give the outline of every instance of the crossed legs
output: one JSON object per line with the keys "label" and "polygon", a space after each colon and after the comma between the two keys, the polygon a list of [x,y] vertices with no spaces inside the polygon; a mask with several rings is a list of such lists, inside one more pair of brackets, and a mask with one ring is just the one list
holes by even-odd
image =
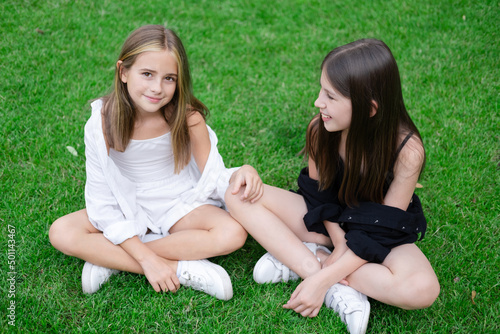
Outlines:
{"label": "crossed legs", "polygon": [[[238,195],[226,194],[226,203],[231,214],[266,250],[301,277],[306,278],[321,270],[321,266],[314,255],[304,246],[301,242],[313,242],[331,247],[331,240],[326,236],[316,233],[307,231],[303,222],[303,217],[307,211],[305,203],[301,196],[291,192],[270,186],[265,185],[264,196],[257,202],[253,204],[240,202]],[[415,244],[406,244],[393,249],[382,264],[367,263],[349,275],[346,279],[350,286],[368,296],[385,303],[406,309],[416,309],[428,307],[434,302],[439,293],[439,282],[428,260]],[[318,256],[324,259],[326,255],[322,254]]]}
{"label": "crossed legs", "polygon": [[[246,239],[247,234],[241,226],[222,209],[209,205],[204,205],[194,210],[181,219],[171,228],[169,236],[145,244],[158,255],[163,258],[172,269],[176,270],[178,260],[195,260],[228,254],[242,247]],[[73,256],[103,267],[136,273],[143,274],[143,270],[139,263],[125,251],[121,246],[115,245],[105,238],[103,234],[92,225],[88,219],[87,213],[85,209],[60,217],[53,223],[49,232],[50,241],[55,248],[68,255]]]}

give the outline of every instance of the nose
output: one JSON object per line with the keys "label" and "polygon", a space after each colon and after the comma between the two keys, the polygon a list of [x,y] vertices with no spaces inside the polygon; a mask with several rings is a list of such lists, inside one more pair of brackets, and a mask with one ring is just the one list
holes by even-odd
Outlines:
{"label": "nose", "polygon": [[161,91],[161,81],[159,80],[153,80],[151,84],[150,89],[153,93],[160,93]]}
{"label": "nose", "polygon": [[318,97],[315,101],[314,104],[314,106],[320,109],[322,109],[326,107],[324,103],[321,100],[319,96]]}

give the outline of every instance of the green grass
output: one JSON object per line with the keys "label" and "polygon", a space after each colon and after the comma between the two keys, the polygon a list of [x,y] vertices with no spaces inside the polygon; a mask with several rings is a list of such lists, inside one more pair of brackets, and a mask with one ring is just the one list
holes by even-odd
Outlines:
{"label": "green grass", "polygon": [[[112,82],[114,63],[125,38],[134,29],[144,24],[165,24],[178,32],[189,55],[196,95],[211,109],[209,122],[219,136],[219,147],[227,166],[255,165],[266,183],[292,189],[303,162],[297,154],[304,144],[305,125],[316,110],[313,105],[319,89],[319,67],[324,55],[334,47],[364,37],[381,38],[391,47],[400,67],[407,107],[422,133],[428,154],[427,168],[420,181],[423,186],[419,191],[429,223],[427,238],[418,244],[433,264],[441,284],[441,295],[431,308],[408,312],[373,301],[368,333],[495,333],[500,331],[499,165],[500,161],[499,81],[499,1],[404,1],[252,0],[193,1],[181,0],[121,1],[5,0],[0,3],[0,227],[1,267],[0,332],[137,333],[169,332],[188,333],[328,333],[345,332],[345,327],[331,310],[323,308],[317,318],[307,319],[282,308],[297,283],[261,286],[251,281],[252,266],[265,251],[250,238],[243,248],[228,256],[213,259],[227,269],[233,281],[235,297],[226,303],[183,287],[176,295],[155,293],[142,275],[117,274],[96,294],[89,296],[81,293],[81,260],[65,256],[49,245],[48,228],[56,218],[84,207],[83,193],[85,180],[83,127],[90,114],[88,101],[107,92]],[[9,298],[8,225],[15,227],[15,298]],[[15,327],[8,325],[9,301],[15,301]],[[79,153],[75,158],[65,148],[72,145]]]}

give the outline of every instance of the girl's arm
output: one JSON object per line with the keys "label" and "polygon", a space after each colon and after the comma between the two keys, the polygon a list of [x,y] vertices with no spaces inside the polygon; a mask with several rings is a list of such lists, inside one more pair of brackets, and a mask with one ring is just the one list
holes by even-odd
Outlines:
{"label": "girl's arm", "polygon": [[407,210],[414,192],[423,164],[425,156],[424,149],[422,143],[418,137],[412,136],[403,147],[399,154],[394,167],[394,177],[382,204],[398,208],[405,211]]}
{"label": "girl's arm", "polygon": [[318,181],[319,180],[319,176],[318,174],[316,165],[314,160],[309,156],[308,161],[308,167],[309,177],[314,180]]}
{"label": "girl's arm", "polygon": [[201,114],[197,112],[194,112],[189,115],[187,120],[188,124],[191,144],[191,151],[200,172],[202,174],[204,170],[210,153],[211,145],[210,139],[206,123],[204,119]]}
{"label": "girl's arm", "polygon": [[347,241],[345,238],[345,231],[341,228],[339,224],[327,221],[325,221],[324,224],[329,234],[333,244],[334,248],[332,252],[326,260],[322,263],[322,267],[326,267],[332,264],[338,260],[348,249],[347,245]]}
{"label": "girl's arm", "polygon": [[[346,252],[348,248],[346,244],[345,233],[338,223],[328,221],[324,221],[325,228],[326,228],[331,239],[334,249],[332,253],[328,258],[322,265],[323,267],[328,266],[335,262],[340,256]],[[318,180],[318,174],[315,162],[309,155],[308,164],[309,176],[311,179]]]}
{"label": "girl's arm", "polygon": [[[204,119],[199,112],[193,112],[188,118],[188,124],[190,133],[191,147],[192,154],[199,169],[200,173],[203,173],[208,160],[211,148],[210,136]],[[263,195],[263,184],[256,170],[252,167],[246,164],[234,172],[229,181],[229,183],[233,185],[232,193],[234,194],[238,192],[241,186],[246,186],[246,187],[242,200],[247,200],[253,202],[257,201]]]}
{"label": "girl's arm", "polygon": [[104,236],[114,244],[117,245],[138,234],[141,229],[145,231],[147,227],[144,222],[136,220],[136,211],[132,198],[128,195],[134,191],[132,183],[120,175],[115,165],[107,163],[108,155],[102,128],[101,109],[101,100],[92,103],[92,115],[86,124],[84,138],[85,143],[86,169],[85,197],[87,213],[90,221],[98,230],[102,231]]}
{"label": "girl's arm", "polygon": [[[356,255],[348,248],[344,237],[345,233],[342,229],[339,224],[326,221],[324,223],[330,236],[335,249],[325,262],[320,271],[301,282],[295,290],[288,301],[283,307],[288,309],[292,309],[303,316],[314,317],[318,314],[324,300],[327,290],[334,284],[339,282],[367,262]],[[313,160],[309,157],[309,178],[318,179],[316,166]]]}
{"label": "girl's arm", "polygon": [[[113,243],[120,246],[128,253],[141,265],[148,280],[156,291],[176,291],[179,287],[179,282],[175,272],[160,258],[142,243],[137,236],[138,224],[144,224],[144,229],[148,228],[142,221],[136,220],[135,213],[126,196],[135,191],[130,183],[109,169],[102,167],[104,164],[103,159],[108,159],[108,154],[102,131],[100,114],[94,113],[85,126],[86,162],[86,172],[87,176],[85,190],[86,207],[89,218],[94,226],[103,232],[104,236]],[[118,190],[113,192],[110,187],[118,188],[117,179],[121,182]]]}

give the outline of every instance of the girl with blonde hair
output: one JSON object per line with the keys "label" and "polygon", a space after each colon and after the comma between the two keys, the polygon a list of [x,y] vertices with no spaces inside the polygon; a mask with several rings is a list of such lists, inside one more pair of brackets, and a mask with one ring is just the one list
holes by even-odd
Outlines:
{"label": "girl with blonde hair", "polygon": [[232,192],[238,192],[241,186],[247,187],[242,200],[254,201],[262,196],[262,183],[256,171],[250,166],[227,170],[217,149],[217,137],[205,121],[208,110],[193,94],[187,56],[181,41],[174,32],[159,25],[147,25],[132,32],[125,42],[116,65],[114,89],[110,94],[91,103],[92,114],[85,127],[86,163],[87,178],[85,188],[86,208],[58,219],[50,227],[49,238],[54,247],[66,254],[86,260],[82,274],[82,285],[84,293],[94,293],[112,275],[122,271],[144,274],[156,292],[177,291],[182,284],[224,300],[230,299],[233,293],[230,279],[225,269],[205,259],[231,253],[244,245],[247,233],[224,209],[224,195],[230,183]]}

